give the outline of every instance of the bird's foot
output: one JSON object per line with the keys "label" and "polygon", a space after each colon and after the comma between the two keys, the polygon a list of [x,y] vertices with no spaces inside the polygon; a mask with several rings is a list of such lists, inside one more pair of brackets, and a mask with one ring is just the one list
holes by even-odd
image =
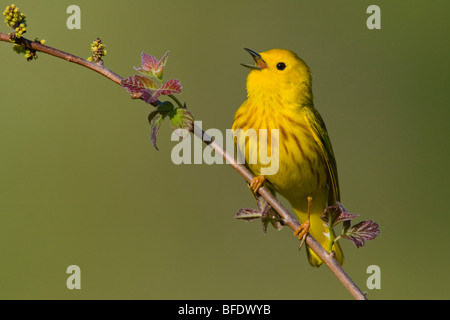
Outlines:
{"label": "bird's foot", "polygon": [[301,240],[300,246],[299,249],[302,247],[308,234],[310,226],[310,222],[309,219],[308,219],[297,228],[294,232],[294,236]]}
{"label": "bird's foot", "polygon": [[310,227],[310,216],[312,201],[312,197],[308,196],[308,213],[306,221],[301,224],[294,232],[294,236],[301,240],[300,246],[299,249],[300,250],[304,243],[309,231]]}
{"label": "bird's foot", "polygon": [[265,181],[265,177],[263,175],[259,175],[259,176],[253,178],[252,183],[251,181],[250,187],[251,191],[256,194],[257,193],[259,188],[262,186]]}

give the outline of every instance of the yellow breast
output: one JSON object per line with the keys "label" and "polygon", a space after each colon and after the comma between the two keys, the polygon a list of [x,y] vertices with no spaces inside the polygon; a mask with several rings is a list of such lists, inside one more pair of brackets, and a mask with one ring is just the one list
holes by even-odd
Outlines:
{"label": "yellow breast", "polygon": [[[327,177],[325,164],[319,148],[313,137],[307,121],[301,112],[301,105],[294,108],[284,106],[281,99],[276,97],[264,99],[264,105],[259,104],[250,98],[243,103],[236,113],[233,128],[235,132],[242,128],[241,134],[235,136],[236,146],[245,151],[245,161],[251,171],[256,175],[262,174],[262,169],[274,165],[273,161],[278,162],[278,171],[274,174],[268,175],[264,174],[266,178],[278,192],[290,201],[296,198],[305,198],[309,195],[325,190]],[[261,148],[265,142],[267,146],[267,153],[272,163],[267,164],[267,159],[261,158]],[[267,129],[267,141],[261,138],[260,132]],[[252,129],[258,134],[244,134]]]}

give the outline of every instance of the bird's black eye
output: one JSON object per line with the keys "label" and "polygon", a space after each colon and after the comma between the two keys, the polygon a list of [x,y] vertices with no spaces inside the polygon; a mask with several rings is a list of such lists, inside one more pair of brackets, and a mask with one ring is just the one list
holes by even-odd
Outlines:
{"label": "bird's black eye", "polygon": [[286,66],[284,62],[279,62],[276,67],[277,67],[278,70],[283,70],[287,67]]}

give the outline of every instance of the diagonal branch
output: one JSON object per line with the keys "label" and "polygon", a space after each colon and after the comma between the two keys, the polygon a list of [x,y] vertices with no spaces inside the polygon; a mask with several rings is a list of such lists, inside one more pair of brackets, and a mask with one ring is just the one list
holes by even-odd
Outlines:
{"label": "diagonal branch", "polygon": [[[120,85],[123,78],[113,72],[101,64],[92,62],[76,56],[25,38],[21,37],[15,43],[23,45],[28,48],[54,56],[83,66],[97,72],[116,83]],[[306,238],[306,242],[310,247],[324,262],[353,296],[356,300],[366,300],[366,297],[347,274],[335,259],[309,234]],[[244,165],[240,164],[228,153],[195,124],[192,133],[203,141],[218,153],[250,184],[254,176]],[[284,225],[288,225],[291,229],[296,230],[301,226],[298,220],[287,210],[282,205],[267,188],[261,187],[259,190],[260,195],[265,198],[270,205],[276,210],[283,220]],[[0,41],[10,42],[10,38],[8,34],[0,33]],[[158,100],[151,104],[156,107],[162,102]]]}

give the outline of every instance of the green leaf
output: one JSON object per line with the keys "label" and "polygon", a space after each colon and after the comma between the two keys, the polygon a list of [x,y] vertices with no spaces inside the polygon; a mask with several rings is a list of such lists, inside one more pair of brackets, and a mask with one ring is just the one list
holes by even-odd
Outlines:
{"label": "green leaf", "polygon": [[192,114],[188,109],[184,108],[177,108],[174,112],[170,114],[170,123],[173,131],[181,137],[184,138],[193,130],[194,122],[194,118]]}
{"label": "green leaf", "polygon": [[164,101],[154,110],[148,115],[148,120],[150,124],[150,136],[152,143],[156,150],[159,150],[156,145],[156,137],[162,123],[165,118],[168,117],[170,118],[170,123],[173,130],[180,136],[184,138],[189,132],[193,130],[193,123],[194,119],[191,112],[184,108],[177,108],[169,101]]}
{"label": "green leaf", "polygon": [[149,113],[148,118],[148,120],[150,124],[151,125],[154,118],[160,113],[159,110],[156,109],[154,110],[153,111]]}
{"label": "green leaf", "polygon": [[154,110],[149,114],[148,118],[150,125],[150,139],[154,148],[159,151],[158,146],[157,148],[156,142],[157,134],[163,121],[165,117],[164,113],[163,115],[159,110]]}
{"label": "green leaf", "polygon": [[157,108],[157,111],[162,113],[166,115],[169,115],[174,113],[175,111],[175,107],[172,102],[168,101],[164,101],[160,103]]}

